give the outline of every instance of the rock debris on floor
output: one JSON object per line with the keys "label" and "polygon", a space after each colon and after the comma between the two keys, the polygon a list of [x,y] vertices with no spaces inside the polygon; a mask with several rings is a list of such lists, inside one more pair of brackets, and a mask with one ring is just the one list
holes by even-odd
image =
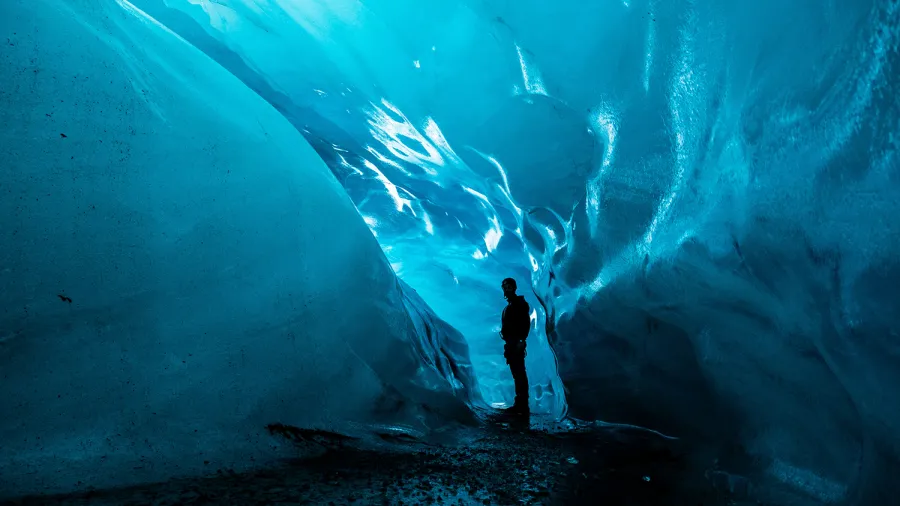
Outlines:
{"label": "rock debris on floor", "polygon": [[[177,479],[161,483],[54,496],[27,497],[11,502],[16,505],[186,505],[193,504],[226,505],[274,504],[285,505],[404,505],[408,504],[479,505],[515,505],[519,504],[633,506],[713,506],[734,504],[729,497],[714,489],[699,466],[688,465],[692,456],[679,447],[680,443],[645,431],[592,426],[588,429],[560,431],[512,420],[496,420],[479,429],[464,445],[436,446],[411,440],[369,447],[336,435],[316,434],[317,441],[329,449],[318,457],[286,462],[276,467],[241,473],[221,471],[209,477]],[[291,438],[291,428],[280,426],[276,429]],[[297,435],[309,432],[296,429],[293,439],[309,439]]]}

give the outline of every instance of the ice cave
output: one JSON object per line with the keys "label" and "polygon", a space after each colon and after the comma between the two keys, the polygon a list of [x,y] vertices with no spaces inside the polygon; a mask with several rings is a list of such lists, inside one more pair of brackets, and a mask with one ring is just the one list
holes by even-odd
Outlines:
{"label": "ice cave", "polygon": [[[727,505],[900,505],[900,333],[900,0],[515,0],[2,0],[0,12],[0,501],[91,501],[82,494],[221,473],[243,474],[297,457],[297,445],[267,429],[275,425],[344,436],[384,447],[418,444],[461,449],[493,430],[485,420],[512,402],[513,384],[500,341],[501,279],[514,277],[532,310],[527,365],[531,416],[553,430],[527,427],[514,438],[541,431],[544,451],[580,427],[679,442],[690,456],[682,465]],[[589,455],[560,456],[549,474],[587,480],[611,469],[578,468]],[[555,493],[514,503],[576,504],[573,498]],[[514,504],[510,498],[458,496],[478,504]],[[637,474],[636,487],[666,482],[648,471]],[[668,491],[660,505],[698,504]],[[584,504],[644,504],[626,493],[622,502],[581,499]],[[639,452],[624,439],[623,456]]]}

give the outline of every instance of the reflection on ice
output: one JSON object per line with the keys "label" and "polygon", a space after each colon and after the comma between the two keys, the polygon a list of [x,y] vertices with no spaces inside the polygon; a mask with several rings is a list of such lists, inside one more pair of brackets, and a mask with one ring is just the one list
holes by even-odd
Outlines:
{"label": "reflection on ice", "polygon": [[519,62],[526,92],[531,94],[544,95],[548,95],[544,85],[543,80],[538,69],[531,63],[522,48],[517,45],[515,47],[518,56]]}
{"label": "reflection on ice", "polygon": [[[385,146],[389,153],[399,160],[406,162],[425,171],[429,176],[437,176],[436,168],[444,165],[444,160],[439,152],[409,121],[397,108],[385,100],[382,100],[382,104],[387,110],[373,104],[367,112],[369,116],[370,132],[373,138]],[[415,143],[411,146],[407,143]],[[425,150],[423,154],[420,150]]]}

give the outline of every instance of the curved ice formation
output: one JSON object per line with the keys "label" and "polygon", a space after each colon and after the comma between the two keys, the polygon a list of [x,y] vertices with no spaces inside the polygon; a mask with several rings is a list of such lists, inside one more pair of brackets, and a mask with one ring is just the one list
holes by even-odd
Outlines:
{"label": "curved ice formation", "polygon": [[[431,424],[435,412],[443,419],[467,416],[468,409],[446,377],[464,386],[472,382],[465,343],[447,333],[433,316],[430,347],[454,352],[454,370],[425,367],[415,347],[427,308],[403,293],[383,254],[341,186],[300,134],[275,110],[218,65],[125,2],[16,0],[3,3],[0,26],[5,42],[0,54],[0,157],[3,161],[0,244],[0,496],[154,480],[212,469],[252,465],[286,455],[263,428],[273,422],[341,430],[351,423]],[[419,305],[411,319],[403,303]]]}
{"label": "curved ice formation", "polygon": [[[450,387],[500,403],[510,395],[493,329],[500,306],[496,280],[510,274],[533,281],[536,332],[527,367],[535,373],[534,406],[552,413],[646,425],[670,434],[711,444],[717,473],[746,473],[761,499],[776,503],[893,504],[890,479],[900,471],[900,368],[897,240],[900,193],[897,131],[900,127],[900,4],[895,0],[843,2],[599,0],[431,2],[416,0],[121,0],[123,8],[140,7],[241,79],[298,128],[323,158],[373,231],[398,275],[468,341],[477,382],[466,374]],[[416,359],[445,374],[454,371],[456,333],[449,332],[445,353],[413,347]],[[303,141],[291,138],[284,151],[289,158]],[[197,102],[218,99],[204,89]]]}

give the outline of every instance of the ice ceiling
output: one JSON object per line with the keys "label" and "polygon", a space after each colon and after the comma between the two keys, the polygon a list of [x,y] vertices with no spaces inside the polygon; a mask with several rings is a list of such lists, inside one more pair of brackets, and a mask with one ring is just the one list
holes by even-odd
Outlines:
{"label": "ice ceiling", "polygon": [[498,338],[501,278],[515,276],[535,311],[528,361],[534,411],[647,426],[712,448],[709,467],[750,478],[763,499],[889,505],[888,483],[900,470],[900,309],[898,243],[900,207],[900,27],[900,2],[649,0],[460,0],[7,0],[0,9],[0,134],[2,238],[0,253],[0,490],[28,492],[117,483],[122,465],[135,468],[131,481],[202,472],[204,463],[262,462],[282,454],[260,430],[272,421],[352,430],[380,425],[426,434],[450,420],[466,420],[471,409],[510,401],[513,393]]}

